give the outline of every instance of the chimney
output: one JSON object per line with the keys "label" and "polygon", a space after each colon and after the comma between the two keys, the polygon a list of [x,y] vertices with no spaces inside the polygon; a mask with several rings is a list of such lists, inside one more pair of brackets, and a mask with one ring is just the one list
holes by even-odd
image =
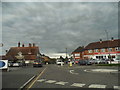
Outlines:
{"label": "chimney", "polygon": [[5,50],[7,54],[8,51],[9,50]]}
{"label": "chimney", "polygon": [[24,44],[22,44],[22,47],[24,47]]}
{"label": "chimney", "polygon": [[33,43],[33,47],[35,47],[35,43]]}
{"label": "chimney", "polygon": [[18,47],[20,47],[20,42],[18,42]]}
{"label": "chimney", "polygon": [[114,39],[115,38],[111,37],[111,41],[114,41]]}
{"label": "chimney", "polygon": [[31,43],[29,43],[29,47],[31,47]]}
{"label": "chimney", "polygon": [[100,39],[100,43],[102,43],[102,39]]}

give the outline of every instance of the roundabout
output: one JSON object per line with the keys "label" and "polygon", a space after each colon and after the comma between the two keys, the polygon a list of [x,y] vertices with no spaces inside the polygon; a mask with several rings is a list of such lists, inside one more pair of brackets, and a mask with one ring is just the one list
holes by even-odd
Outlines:
{"label": "roundabout", "polygon": [[118,73],[118,70],[114,69],[87,69],[83,71],[88,72],[93,72],[106,73]]}

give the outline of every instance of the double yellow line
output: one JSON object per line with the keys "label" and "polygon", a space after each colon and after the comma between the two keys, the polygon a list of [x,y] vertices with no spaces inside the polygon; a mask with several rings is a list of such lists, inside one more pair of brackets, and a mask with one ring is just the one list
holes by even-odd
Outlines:
{"label": "double yellow line", "polygon": [[37,81],[47,68],[47,66],[35,79],[28,87],[27,90],[29,90],[35,83]]}

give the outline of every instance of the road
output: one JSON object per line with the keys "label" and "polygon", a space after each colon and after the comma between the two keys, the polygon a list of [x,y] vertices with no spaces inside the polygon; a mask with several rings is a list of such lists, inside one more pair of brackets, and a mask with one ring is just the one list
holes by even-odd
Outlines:
{"label": "road", "polygon": [[10,72],[4,72],[3,75],[3,87],[6,88],[19,88],[33,76],[37,74],[38,77],[37,78],[29,87],[30,89],[39,88],[92,88],[111,89],[117,89],[119,85],[118,84],[118,72],[86,72],[86,70],[95,69],[110,69],[117,70],[118,68],[119,67],[115,67],[93,66],[82,66],[74,65],[71,67],[68,65],[61,66],[53,64],[48,64],[50,65],[45,65],[41,68],[35,68],[29,67],[23,68],[19,68]]}

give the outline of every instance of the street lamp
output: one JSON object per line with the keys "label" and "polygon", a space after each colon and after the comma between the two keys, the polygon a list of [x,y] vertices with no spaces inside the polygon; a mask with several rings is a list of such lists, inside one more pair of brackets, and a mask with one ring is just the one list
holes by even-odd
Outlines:
{"label": "street lamp", "polygon": [[107,30],[105,30],[107,38],[107,42],[108,40],[107,45],[109,55],[108,58],[110,58],[110,65],[111,63],[111,58],[109,50],[109,45],[108,34]]}

